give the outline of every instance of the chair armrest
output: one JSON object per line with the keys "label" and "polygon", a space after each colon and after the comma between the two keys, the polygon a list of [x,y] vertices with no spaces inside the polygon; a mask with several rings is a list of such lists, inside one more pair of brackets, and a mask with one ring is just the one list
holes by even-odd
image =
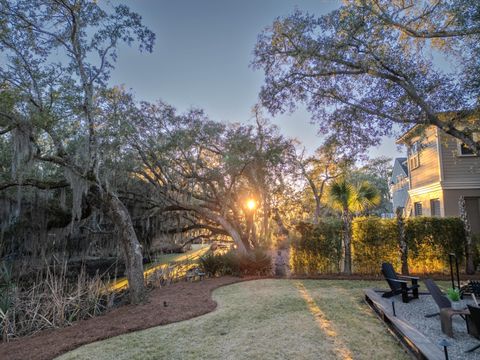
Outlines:
{"label": "chair armrest", "polygon": [[390,278],[386,278],[386,280],[396,282],[402,284],[402,283],[407,284],[408,282],[404,280],[394,279]]}
{"label": "chair armrest", "polygon": [[399,278],[403,278],[415,280],[419,280],[421,278],[412,276],[401,275],[397,275]]}

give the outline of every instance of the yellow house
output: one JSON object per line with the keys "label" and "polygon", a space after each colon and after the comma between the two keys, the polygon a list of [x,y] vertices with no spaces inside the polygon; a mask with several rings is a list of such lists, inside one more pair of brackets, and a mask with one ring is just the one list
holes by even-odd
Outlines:
{"label": "yellow house", "polygon": [[409,181],[408,199],[405,208],[405,216],[459,216],[459,199],[462,195],[465,199],[468,218],[474,233],[480,233],[480,157],[475,155],[457,139],[447,134],[437,127],[417,125],[401,136],[396,143],[407,145],[407,161]]}

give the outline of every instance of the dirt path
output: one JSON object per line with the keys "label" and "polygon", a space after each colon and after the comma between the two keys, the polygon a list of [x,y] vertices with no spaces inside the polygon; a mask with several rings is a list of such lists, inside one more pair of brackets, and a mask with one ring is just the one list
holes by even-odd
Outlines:
{"label": "dirt path", "polygon": [[[136,306],[128,305],[115,309],[101,316],[87,320],[80,321],[69,327],[43,331],[33,336],[19,339],[6,343],[0,343],[0,360],[48,360],[74,349],[82,345],[122,334],[189,319],[209,312],[215,309],[216,305],[211,296],[212,290],[224,285],[230,284],[243,280],[235,277],[226,276],[192,283],[188,282],[180,282],[166,287],[153,290],[150,294],[148,303]],[[166,301],[167,307],[163,306]]]}

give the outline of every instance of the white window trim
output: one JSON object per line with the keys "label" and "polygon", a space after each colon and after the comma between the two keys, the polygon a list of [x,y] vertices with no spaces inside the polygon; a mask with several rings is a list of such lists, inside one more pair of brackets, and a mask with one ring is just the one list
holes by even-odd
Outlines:
{"label": "white window trim", "polygon": [[[462,154],[461,151],[461,147],[462,143],[458,138],[457,140],[457,157],[478,157],[478,155],[474,154]],[[474,133],[473,133],[472,137],[474,141],[480,141],[480,133],[476,132]]]}
{"label": "white window trim", "polygon": [[478,157],[478,155],[474,154],[462,154],[461,150],[462,142],[459,140],[457,140],[457,157]]}

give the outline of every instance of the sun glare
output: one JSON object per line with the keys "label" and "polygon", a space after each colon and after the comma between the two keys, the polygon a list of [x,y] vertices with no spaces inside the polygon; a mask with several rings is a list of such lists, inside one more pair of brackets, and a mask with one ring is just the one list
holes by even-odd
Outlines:
{"label": "sun glare", "polygon": [[249,199],[246,204],[248,209],[250,210],[254,210],[256,208],[256,204],[255,200],[251,199]]}

